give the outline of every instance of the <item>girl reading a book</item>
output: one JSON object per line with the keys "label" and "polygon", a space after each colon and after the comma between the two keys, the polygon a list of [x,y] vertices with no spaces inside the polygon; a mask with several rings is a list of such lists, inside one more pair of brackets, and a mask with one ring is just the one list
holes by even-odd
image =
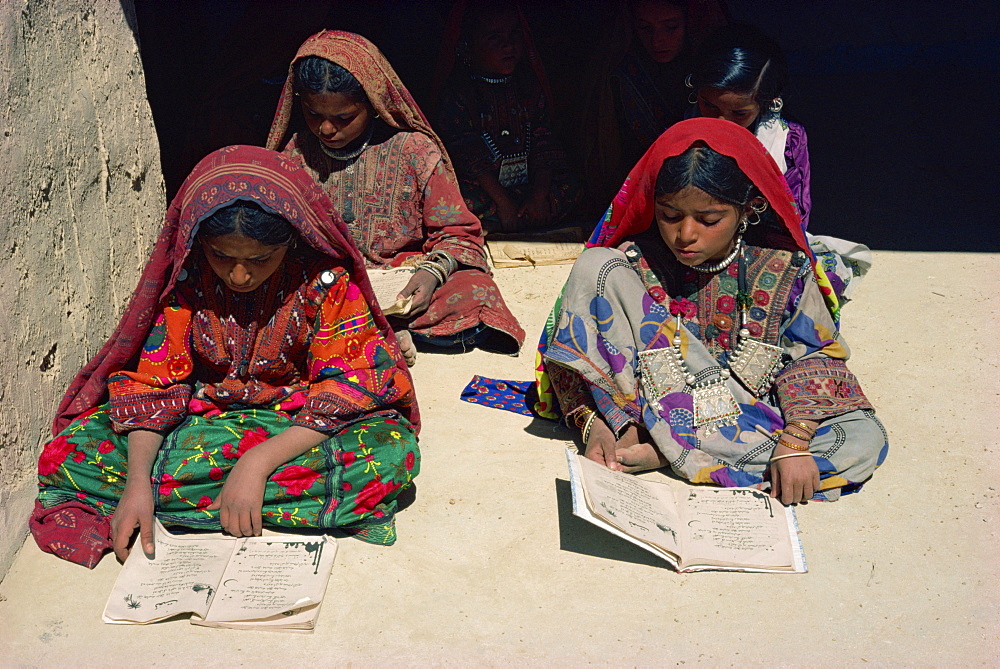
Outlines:
{"label": "girl reading a book", "polygon": [[[292,63],[267,142],[268,148],[282,151],[301,164],[324,190],[343,218],[369,269],[408,266],[418,268],[399,295],[413,300],[406,315],[392,322],[407,360],[416,361],[415,341],[437,347],[481,347],[512,354],[518,351],[525,334],[506,305],[488,270],[480,221],[467,208],[443,144],[382,53],[365,37],[341,31],[322,31],[302,44]],[[287,139],[290,124],[299,113],[304,123]]]}
{"label": "girl reading a book", "polygon": [[260,535],[262,527],[342,529],[372,543],[393,543],[396,498],[419,472],[416,406],[409,374],[393,333],[375,303],[362,260],[323,189],[295,162],[264,148],[235,146],[213,152],[196,166],[169,207],[160,237],[119,325],[97,356],[76,376],[59,408],[52,441],[45,445],[39,461],[39,496],[30,526],[40,548],[91,568],[110,547],[123,559],[137,530],[143,550],[152,552],[153,515],[167,526],[225,531],[235,536]]}
{"label": "girl reading a book", "polygon": [[568,425],[581,429],[587,457],[614,469],[632,472],[667,466],[691,482],[767,489],[785,504],[837,498],[860,488],[887,455],[887,437],[856,377],[846,366],[849,350],[838,330],[839,301],[823,268],[809,250],[791,194],[778,166],[753,135],[739,125],[719,119],[699,118],[679,122],[662,135],[637,163],[609,209],[599,236],[576,262],[550,320],[541,347],[540,410],[551,415],[556,401]]}

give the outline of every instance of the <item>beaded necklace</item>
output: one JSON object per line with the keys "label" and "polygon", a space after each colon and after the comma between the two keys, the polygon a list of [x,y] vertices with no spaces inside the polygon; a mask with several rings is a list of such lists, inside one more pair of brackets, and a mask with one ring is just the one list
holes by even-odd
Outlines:
{"label": "beaded necklace", "polygon": [[332,159],[344,162],[351,161],[355,159],[363,153],[368,147],[374,132],[374,123],[369,123],[365,134],[365,138],[361,145],[356,149],[352,150],[339,150],[328,147],[322,142],[319,142],[320,147],[325,154]]}

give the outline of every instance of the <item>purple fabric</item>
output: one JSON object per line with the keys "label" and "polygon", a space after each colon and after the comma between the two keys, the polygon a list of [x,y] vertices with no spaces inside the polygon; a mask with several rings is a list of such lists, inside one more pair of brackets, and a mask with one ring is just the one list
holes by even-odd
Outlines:
{"label": "purple fabric", "polygon": [[803,232],[807,228],[810,218],[811,207],[810,176],[810,166],[806,131],[802,125],[793,121],[788,121],[789,130],[784,153],[786,164],[785,179],[799,209]]}

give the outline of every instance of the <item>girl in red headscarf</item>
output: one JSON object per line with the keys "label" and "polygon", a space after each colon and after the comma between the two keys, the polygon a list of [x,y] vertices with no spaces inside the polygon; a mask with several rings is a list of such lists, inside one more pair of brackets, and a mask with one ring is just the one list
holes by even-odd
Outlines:
{"label": "girl in red headscarf", "polygon": [[[409,266],[417,269],[398,297],[412,300],[406,313],[392,320],[409,361],[415,360],[414,340],[437,346],[478,346],[516,354],[525,334],[508,309],[488,270],[480,222],[464,204],[450,160],[442,143],[386,59],[372,43],[358,35],[340,31],[324,31],[307,39],[294,58],[268,139],[268,148],[280,149],[303,166],[323,188],[343,218],[369,269]],[[285,142],[296,101],[305,126]]]}
{"label": "girl in red headscarf", "polygon": [[551,390],[568,424],[581,429],[588,458],[628,472],[666,466],[692,482],[767,488],[785,504],[817,499],[831,500],[858,489],[887,455],[886,435],[856,378],[845,365],[850,353],[837,328],[838,301],[826,275],[809,251],[790,192],[775,162],[750,132],[728,121],[702,118],[680,122],[661,135],[633,169],[610,207],[599,237],[575,264],[547,328],[542,347],[541,409],[553,410]]}
{"label": "girl in red headscarf", "polygon": [[81,371],[65,396],[54,425],[55,438],[44,447],[39,463],[39,496],[30,529],[42,549],[92,568],[109,547],[123,560],[137,529],[143,550],[152,552],[153,515],[169,527],[224,530],[235,536],[260,535],[262,525],[297,528],[341,528],[371,542],[394,542],[395,498],[419,471],[416,409],[410,376],[391,330],[376,304],[362,262],[324,192],[297,164],[272,151],[246,146],[221,148],[201,161],[184,183],[168,211],[162,233],[117,329],[96,357]]}

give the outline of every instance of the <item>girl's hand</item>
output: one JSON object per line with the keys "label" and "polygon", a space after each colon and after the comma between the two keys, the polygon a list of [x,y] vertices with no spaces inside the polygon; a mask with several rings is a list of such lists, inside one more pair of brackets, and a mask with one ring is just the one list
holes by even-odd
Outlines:
{"label": "girl's hand", "polygon": [[438,280],[433,274],[424,270],[417,270],[406,285],[398,295],[396,299],[404,299],[412,295],[413,299],[407,316],[419,314],[427,309],[431,301],[432,296],[438,285]]}
{"label": "girl's hand", "polygon": [[262,529],[262,511],[264,491],[268,473],[260,473],[254,466],[248,452],[231,469],[219,494],[208,509],[218,509],[220,513],[220,522],[224,530],[235,537],[252,536],[260,536]]}
{"label": "girl's hand", "polygon": [[[770,492],[771,498],[778,498],[785,505],[800,503],[809,501],[820,485],[819,471],[813,456],[800,456],[796,457],[784,458],[770,464],[770,471],[772,487]],[[775,449],[772,457],[797,452],[779,444]],[[786,436],[782,438],[801,443]]]}
{"label": "girl's hand", "polygon": [[597,415],[593,422],[588,441],[585,445],[585,457],[616,471],[622,471],[622,467],[617,458],[617,442],[610,428],[601,417]]}
{"label": "girl's hand", "polygon": [[124,562],[129,554],[129,544],[137,527],[139,530],[139,542],[144,552],[150,556],[154,554],[155,548],[153,535],[154,519],[154,505],[152,487],[147,483],[127,483],[123,494],[111,519],[111,533],[114,552],[119,561]]}

